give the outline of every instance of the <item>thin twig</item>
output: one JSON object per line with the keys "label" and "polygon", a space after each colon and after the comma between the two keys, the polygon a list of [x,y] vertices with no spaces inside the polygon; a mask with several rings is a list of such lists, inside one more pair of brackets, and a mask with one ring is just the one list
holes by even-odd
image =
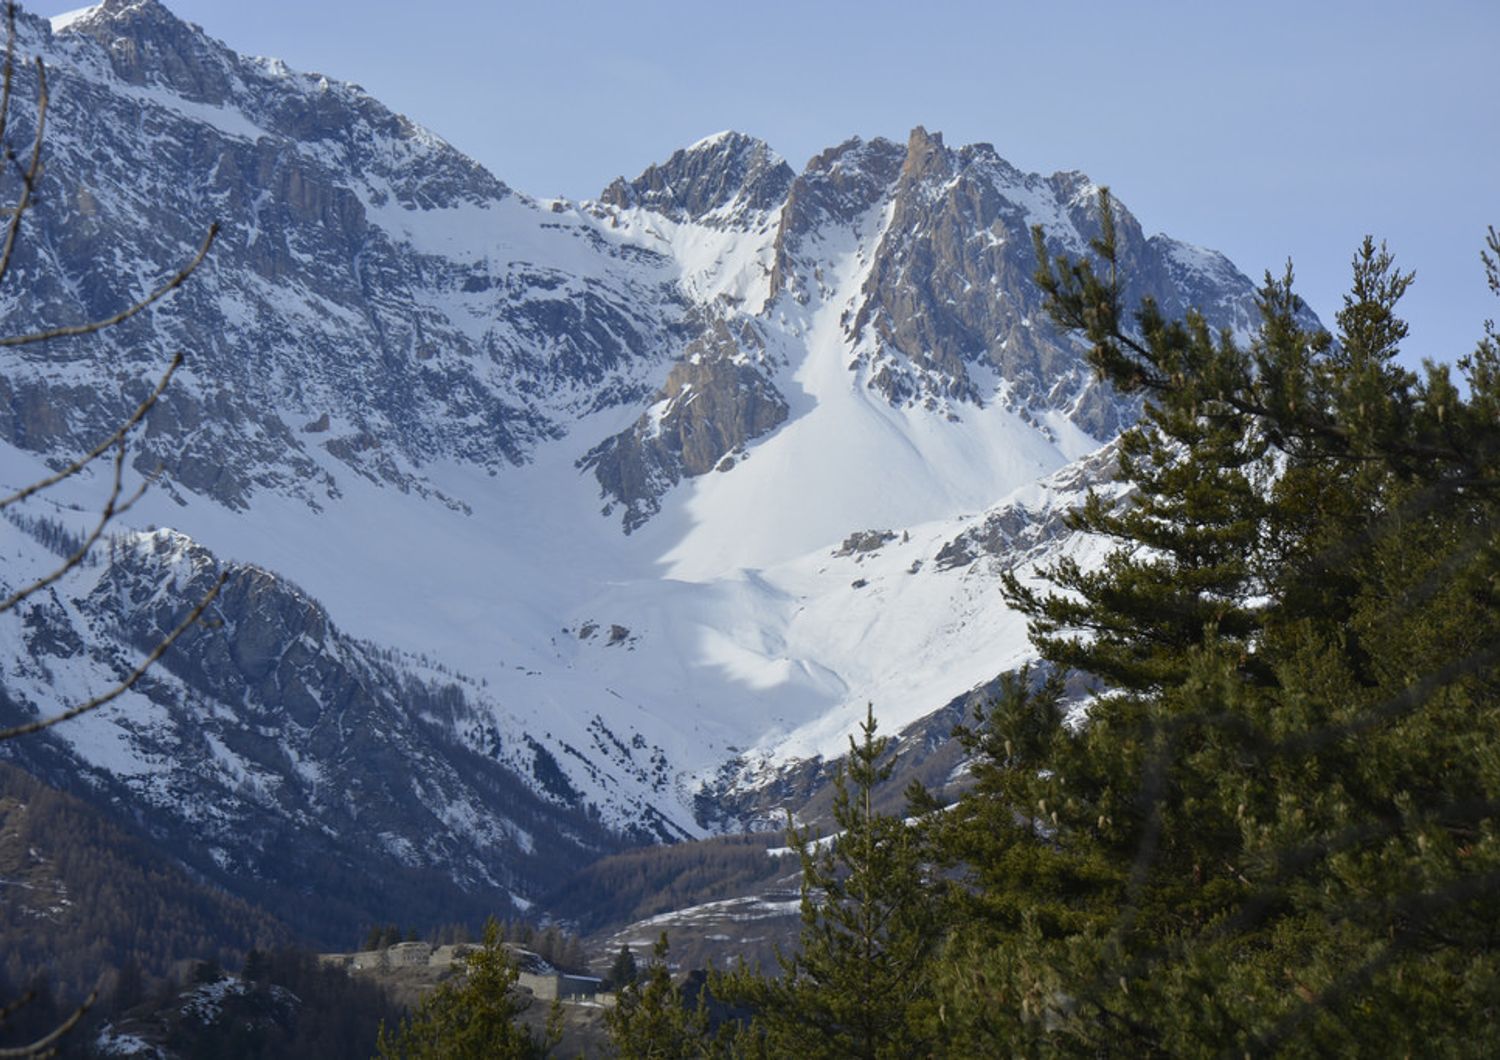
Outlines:
{"label": "thin twig", "polygon": [[118,444],[114,461],[112,485],[101,511],[98,522],[76,551],[54,570],[14,593],[0,603],[0,614],[7,612],[35,593],[53,584],[82,563],[112,521],[119,516],[129,511],[142,496],[155,477],[149,475],[124,502],[119,500],[123,487],[124,461],[128,451],[125,440],[121,439]]}
{"label": "thin twig", "polygon": [[3,250],[0,254],[0,284],[4,279],[10,264],[23,216],[30,206],[33,191],[39,174],[47,108],[49,104],[44,63],[38,57],[35,61],[38,79],[38,94],[36,128],[32,152],[28,168],[22,175],[22,188],[8,227]]}
{"label": "thin twig", "polygon": [[97,1000],[98,994],[97,988],[59,1025],[43,1037],[27,1045],[14,1047],[0,1047],[0,1058],[27,1057],[35,1057],[47,1054],[53,1045],[76,1026]]}
{"label": "thin twig", "polygon": [[16,5],[12,0],[6,4],[7,34],[3,73],[0,77],[4,84],[0,86],[0,144],[4,144],[7,125],[13,75],[13,63],[15,44],[15,17]]}
{"label": "thin twig", "polygon": [[[210,226],[204,241],[192,259],[159,288],[140,300],[110,317],[79,325],[60,326],[37,332],[14,336],[0,337],[0,347],[16,347],[60,338],[87,335],[118,325],[144,310],[184,283],[204,260],[220,230],[218,223],[214,222]],[[4,269],[0,268],[0,279]]]}
{"label": "thin twig", "polygon": [[52,486],[78,473],[110,449],[121,442],[129,431],[144,418],[163,393],[174,373],[183,364],[183,354],[178,351],[152,391],[116,431],[83,456],[52,475],[31,484],[0,500],[0,511]]}
{"label": "thin twig", "polygon": [[109,690],[57,715],[0,731],[0,742],[41,731],[94,710],[109,703],[131,688],[180,636],[196,623],[216,597],[229,576],[227,572],[222,572],[212,587],[182,622],[155,647],[126,678]]}
{"label": "thin twig", "polygon": [[0,1024],[36,1000],[36,991],[32,988],[13,1001],[7,1002],[0,1006]]}

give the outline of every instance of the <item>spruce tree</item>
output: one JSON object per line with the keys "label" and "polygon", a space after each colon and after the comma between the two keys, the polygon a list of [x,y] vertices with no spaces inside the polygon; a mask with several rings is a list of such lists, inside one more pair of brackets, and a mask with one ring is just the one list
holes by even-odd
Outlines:
{"label": "spruce tree", "polygon": [[1167,322],[1148,301],[1128,328],[1118,298],[1108,196],[1094,262],[1051,260],[1037,239],[1041,282],[1057,320],[1087,336],[1095,369],[1119,388],[1146,393],[1143,421],[1121,441],[1121,474],[1133,491],[1115,505],[1091,497],[1075,524],[1118,545],[1100,570],[1062,562],[1048,572],[1051,590],[1010,579],[1010,601],[1031,617],[1035,642],[1049,664],[1081,673],[1094,690],[1086,724],[1065,724],[1059,679],[1037,688],[1017,680],[967,737],[977,756],[974,791],[944,825],[944,847],[969,876],[944,967],[946,1049],[1135,1054],[1398,1051],[1481,1053],[1494,1050],[1500,913],[1500,773],[1494,751],[1500,731],[1500,433],[1494,327],[1462,368],[1468,396],[1437,366],[1416,377],[1395,362],[1405,331],[1395,305],[1411,281],[1372,240],[1360,247],[1336,338],[1305,327],[1289,274],[1264,284],[1260,333],[1248,345],[1208,331],[1199,317]]}
{"label": "spruce tree", "polygon": [[546,1034],[539,1038],[517,1020],[530,1002],[516,993],[517,968],[502,941],[499,923],[491,917],[485,926],[482,944],[464,955],[462,977],[442,983],[421,1001],[415,1011],[391,1034],[382,1024],[378,1041],[378,1055],[385,1060],[444,1060],[543,1057],[554,1046],[560,1033],[559,1012],[555,1007]]}
{"label": "spruce tree", "polygon": [[830,838],[816,843],[806,831],[790,827],[788,836],[802,863],[801,931],[796,952],[779,957],[783,975],[773,979],[744,968],[712,980],[714,996],[750,1006],[757,1014],[737,1047],[753,1055],[841,1058],[911,1057],[927,1051],[934,1003],[929,975],[940,924],[934,886],[919,833],[902,819],[875,811],[874,789],[890,775],[894,763],[884,760],[888,739],[878,736],[873,711],[868,709],[859,740],[850,737],[850,753],[836,775],[833,814],[838,831]]}
{"label": "spruce tree", "polygon": [[609,973],[609,981],[616,991],[635,983],[638,977],[638,968],[633,954],[628,946],[622,945],[619,952],[611,966]]}
{"label": "spruce tree", "polygon": [[623,946],[615,967],[625,974],[624,958],[629,957],[628,980],[620,979],[615,1006],[605,1013],[605,1024],[611,1043],[621,1060],[686,1060],[707,1055],[711,1044],[707,1019],[702,1008],[689,1009],[685,1004],[682,992],[673,981],[668,963],[669,944],[667,934],[663,931],[654,947],[652,961],[643,977],[636,976],[634,960]]}

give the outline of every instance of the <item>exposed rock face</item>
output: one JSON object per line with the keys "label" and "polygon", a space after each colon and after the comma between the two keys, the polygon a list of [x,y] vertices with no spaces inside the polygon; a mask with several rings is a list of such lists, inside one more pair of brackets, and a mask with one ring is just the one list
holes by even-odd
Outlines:
{"label": "exposed rock face", "polygon": [[726,132],[674,153],[664,164],[651,166],[632,182],[619,178],[600,195],[601,203],[621,208],[641,207],[675,220],[689,220],[720,226],[742,221],[747,214],[762,214],[779,209],[794,178],[793,170],[763,142],[738,132]]}
{"label": "exposed rock face", "polygon": [[[409,661],[352,641],[336,628],[320,605],[267,571],[240,565],[224,567],[206,550],[167,530],[118,543],[84,597],[57,596],[28,607],[24,624],[32,668],[9,674],[3,724],[51,709],[26,693],[51,666],[84,664],[101,688],[122,671],[114,668],[152,648],[208,590],[222,569],[230,575],[202,625],[189,629],[132,694],[137,703],[119,754],[155,764],[144,772],[103,773],[76,758],[65,743],[44,738],[13,742],[6,750],[38,775],[59,786],[91,785],[130,805],[145,828],[200,874],[289,914],[307,938],[342,940],[399,901],[421,916],[482,915],[507,898],[543,894],[564,867],[620,846],[620,841],[568,800],[534,789],[528,774],[554,765],[545,749],[509,741],[487,724],[480,691],[470,685],[418,677]],[[320,899],[288,899],[318,879]],[[71,723],[107,726],[104,718]]]}
{"label": "exposed rock face", "polygon": [[[1065,175],[1047,179],[1021,174],[983,144],[952,151],[920,127],[912,133],[893,196],[892,217],[851,327],[872,367],[871,384],[894,403],[984,401],[990,397],[990,376],[978,373],[982,365],[993,369],[1008,385],[1006,400],[1031,409],[1062,408],[1072,413],[1091,385],[1071,342],[1051,329],[1032,278],[1036,265],[1029,228],[1047,222],[1053,238],[1081,242],[1094,209],[1089,189]],[[1107,437],[1120,427],[1121,406],[1085,412],[1080,425],[1098,437]]]}
{"label": "exposed rock face", "polygon": [[895,540],[896,535],[893,531],[868,530],[851,533],[833,553],[834,557],[840,557],[876,551],[886,543]]}
{"label": "exposed rock face", "polygon": [[901,168],[904,153],[899,145],[879,137],[869,143],[853,138],[814,157],[790,187],[777,230],[771,289],[773,296],[789,289],[798,300],[806,302],[810,293],[797,285],[798,265],[806,242],[821,230],[834,226],[849,228],[887,196]]}
{"label": "exposed rock face", "polygon": [[1118,477],[1119,445],[1112,443],[1042,481],[1032,496],[1023,501],[1000,505],[983,515],[976,524],[942,545],[934,559],[936,570],[943,571],[966,567],[982,557],[1004,565],[1004,569],[1014,569],[1041,555],[1073,532],[1067,521],[1070,511],[1082,504],[1090,490],[1107,497],[1122,495]]}
{"label": "exposed rock face", "polygon": [[580,467],[593,470],[603,489],[624,507],[623,524],[627,532],[637,528],[659,510],[661,496],[684,477],[701,475],[717,468],[731,469],[737,452],[784,421],[789,407],[758,362],[764,345],[754,326],[746,321],[736,332],[721,318],[712,324],[707,333],[688,346],[683,359],[674,366],[649,408],[631,428],[602,442],[580,461]]}
{"label": "exposed rock face", "polygon": [[[61,351],[91,378],[78,382],[52,371],[61,347],[25,348],[6,360],[4,438],[60,457],[93,444],[100,425],[118,421],[178,347],[188,357],[135,460],[142,471],[163,463],[176,486],[243,509],[257,492],[294,493],[315,507],[336,495],[345,470],[404,489],[422,489],[423,466],[439,458],[498,468],[526,461],[537,443],[558,436],[576,413],[641,397],[682,311],[659,260],[648,251],[611,244],[576,211],[544,212],[453,148],[352,86],[236,54],[150,0],[110,0],[54,38],[43,21],[21,16],[19,51],[46,53],[51,75],[47,183],[23,238],[0,306],[9,332],[108,317],[180,266],[216,219],[223,233],[193,281],[151,313]],[[29,137],[35,74],[20,65],[11,133]],[[327,433],[307,435],[294,427],[326,417]]]}
{"label": "exposed rock face", "polygon": [[77,30],[104,45],[112,73],[124,83],[139,87],[164,86],[188,100],[215,105],[223,104],[235,90],[232,69],[223,52],[190,26],[182,22],[154,0],[105,0],[96,10],[76,23]]}
{"label": "exposed rock face", "polygon": [[[949,150],[939,136],[919,127],[911,134],[889,194],[890,219],[849,330],[871,372],[871,384],[895,404],[922,402],[930,406],[991,400],[995,376],[1004,381],[1002,400],[1031,412],[1061,411],[1096,438],[1111,438],[1133,415],[1133,404],[1115,399],[1093,382],[1076,345],[1051,326],[1032,278],[1037,267],[1030,228],[1042,224],[1052,250],[1081,255],[1098,232],[1096,189],[1080,173],[1061,173],[1045,178],[1015,170],[986,143]],[[1117,204],[1122,273],[1131,278],[1125,297],[1129,305],[1148,293],[1171,312],[1182,312],[1187,298],[1207,311],[1212,326],[1244,331],[1250,323],[1253,301],[1251,286],[1217,255],[1182,253],[1203,265],[1202,280],[1184,291],[1185,272],[1166,239],[1147,240],[1133,217]],[[892,156],[888,147],[878,155],[887,174]]]}

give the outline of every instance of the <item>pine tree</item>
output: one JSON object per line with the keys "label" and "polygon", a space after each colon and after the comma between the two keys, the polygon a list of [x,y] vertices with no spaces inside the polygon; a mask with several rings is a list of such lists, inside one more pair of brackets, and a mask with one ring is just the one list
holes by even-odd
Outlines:
{"label": "pine tree", "polygon": [[1059,679],[1035,689],[1015,680],[971,734],[977,788],[944,825],[944,847],[971,874],[943,972],[948,1048],[1134,1054],[1395,1051],[1474,1053],[1493,1050],[1500,983],[1500,773],[1494,751],[1500,731],[1500,376],[1493,325],[1463,369],[1468,397],[1436,366],[1419,379],[1394,361],[1406,331],[1394,308],[1411,281],[1372,240],[1360,247],[1337,338],[1304,328],[1290,273],[1262,288],[1262,328],[1250,345],[1210,333],[1199,317],[1169,323],[1147,302],[1127,329],[1118,299],[1108,195],[1094,263],[1050,260],[1037,237],[1041,282],[1057,320],[1087,336],[1095,369],[1118,387],[1147,394],[1143,423],[1122,440],[1121,473],[1134,492],[1115,506],[1091,497],[1075,525],[1118,543],[1102,570],[1056,565],[1047,591],[1010,579],[1010,601],[1031,617],[1034,640],[1049,663],[1081,672],[1097,690],[1084,725],[1064,724]]}
{"label": "pine tree", "polygon": [[555,1044],[560,1032],[559,1014],[555,1008],[546,1034],[540,1039],[517,1020],[529,1003],[516,994],[517,968],[503,943],[498,922],[492,917],[485,925],[482,944],[465,955],[463,978],[442,983],[421,1001],[414,1013],[392,1034],[382,1025],[378,1041],[378,1056],[392,1060],[476,1060],[541,1057]]}
{"label": "pine tree", "polygon": [[772,979],[743,968],[712,980],[713,995],[750,1006],[757,1014],[739,1048],[772,1056],[863,1058],[908,1057],[926,1051],[934,1002],[929,975],[940,932],[936,892],[918,832],[901,818],[875,812],[874,789],[890,775],[894,763],[883,760],[889,740],[879,736],[872,710],[868,710],[858,741],[850,737],[850,754],[836,775],[833,814],[838,833],[816,844],[805,830],[788,829],[802,866],[801,932],[796,952],[781,956],[782,977]]}
{"label": "pine tree", "polygon": [[257,983],[266,981],[269,971],[269,962],[265,953],[257,948],[252,948],[246,955],[242,968],[241,977],[245,982]]}
{"label": "pine tree", "polygon": [[617,991],[635,983],[638,977],[638,968],[633,954],[628,946],[622,945],[618,954],[609,971],[609,981]]}
{"label": "pine tree", "polygon": [[637,977],[633,955],[624,946],[615,966],[621,975],[616,1004],[605,1016],[605,1024],[611,1043],[621,1060],[688,1060],[706,1055],[711,1046],[707,1017],[701,1007],[690,1009],[685,1005],[682,992],[673,981],[668,963],[669,945],[667,934],[663,931],[654,947],[652,961],[643,977]]}

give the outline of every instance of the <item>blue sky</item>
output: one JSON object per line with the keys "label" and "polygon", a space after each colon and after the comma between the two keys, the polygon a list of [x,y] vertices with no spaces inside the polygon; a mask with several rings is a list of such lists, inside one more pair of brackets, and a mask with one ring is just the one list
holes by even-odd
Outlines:
{"label": "blue sky", "polygon": [[[397,0],[164,0],[170,8],[242,52],[277,56],[298,68],[357,82],[389,105],[439,133],[516,188],[537,195],[594,196],[617,174],[630,176],[702,136],[730,127],[761,137],[799,168],[811,155],[852,135],[903,138],[916,123],[943,134],[950,145],[986,140],[1021,169],[1078,169],[1113,188],[1147,228],[1223,251],[1254,278],[1293,259],[1303,294],[1329,324],[1347,282],[1349,257],[1365,232],[1384,239],[1418,279],[1403,305],[1412,326],[1406,359],[1453,359],[1471,349],[1485,317],[1500,317],[1477,262],[1486,224],[1500,224],[1500,92],[1493,61],[1500,48],[1500,3],[1490,0],[1260,2],[1251,4],[1152,2],[823,2],[731,4],[672,0],[431,3],[420,10]],[[52,14],[78,7],[80,0],[32,1],[30,11]]]}

